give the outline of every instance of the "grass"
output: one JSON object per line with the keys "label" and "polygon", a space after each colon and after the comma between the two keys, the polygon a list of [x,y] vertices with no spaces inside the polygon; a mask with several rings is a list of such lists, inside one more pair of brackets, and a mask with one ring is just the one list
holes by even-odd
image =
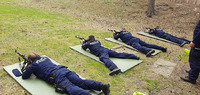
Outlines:
{"label": "grass", "polygon": [[178,59],[182,61],[184,64],[188,62],[188,58],[189,54],[184,52],[184,53],[179,54]]}
{"label": "grass", "polygon": [[[68,15],[50,11],[43,9],[35,8],[27,6],[20,5],[13,3],[0,3],[0,31],[1,29],[0,35],[1,39],[0,44],[1,55],[0,53],[1,62],[1,66],[9,65],[17,62],[17,56],[14,52],[15,48],[16,49],[23,54],[27,55],[31,52],[35,52],[41,55],[46,55],[52,58],[63,65],[67,65],[70,69],[75,71],[85,77],[99,81],[106,82],[110,82],[101,78],[108,76],[109,70],[102,65],[97,62],[86,57],[70,49],[69,46],[77,45],[80,44],[78,39],[75,38],[75,36],[79,36],[87,38],[91,34],[95,35],[100,41],[105,42],[101,44],[108,47],[115,45],[104,41],[104,38],[109,37],[109,33],[101,30],[89,27],[85,27],[83,23],[89,22],[91,21],[84,18],[79,17],[75,17]],[[12,94],[16,93],[18,90],[17,94],[22,94],[26,93],[14,80],[8,76],[6,72],[2,68],[0,69],[1,75],[0,73],[1,88],[4,89],[0,91],[1,93]],[[112,80],[112,78],[108,78],[111,83],[115,84],[123,79],[117,78],[120,80]],[[15,85],[15,90],[11,90]],[[94,73],[87,73],[92,72]]]}
{"label": "grass", "polygon": [[161,88],[158,87],[159,81],[157,81],[146,78],[141,77],[141,79],[147,83],[146,89],[150,90],[151,91],[155,89],[159,90]]}

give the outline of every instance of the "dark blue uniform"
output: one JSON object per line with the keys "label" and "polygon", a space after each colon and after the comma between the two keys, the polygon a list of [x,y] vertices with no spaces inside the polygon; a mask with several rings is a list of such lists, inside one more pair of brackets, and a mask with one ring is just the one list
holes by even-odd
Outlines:
{"label": "dark blue uniform", "polygon": [[64,66],[60,65],[56,65],[52,63],[48,57],[39,57],[34,60],[34,61],[26,70],[22,75],[22,78],[25,79],[29,78],[32,75],[30,74],[34,74],[38,78],[43,80],[47,82],[49,82],[49,78],[54,74],[56,70],[55,79],[55,83],[58,84],[59,84],[64,87],[64,86],[68,86],[65,88],[67,92],[68,93],[71,95],[88,95],[89,91],[90,90],[92,89],[100,91],[100,82],[95,81],[91,80],[84,80],[80,78],[79,77],[75,72],[73,72],[66,68],[61,68]]}
{"label": "dark blue uniform", "polygon": [[189,79],[194,80],[196,80],[198,78],[200,70],[200,19],[197,25],[194,30],[193,36],[193,40],[192,42],[196,45],[192,48],[191,49],[189,57],[189,61],[191,70],[189,72]]}
{"label": "dark blue uniform", "polygon": [[174,42],[180,45],[181,44],[185,41],[189,43],[190,41],[186,39],[182,38],[179,38],[167,33],[163,32],[163,30],[159,29],[155,29],[152,31],[148,31],[149,34],[152,34],[161,38],[163,38],[170,41]]}
{"label": "dark blue uniform", "polygon": [[87,48],[88,48],[92,54],[93,54],[99,57],[100,61],[101,61],[105,64],[107,68],[112,71],[114,69],[118,67],[108,58],[111,57],[121,58],[132,59],[136,59],[137,57],[135,55],[126,53],[118,53],[114,51],[109,49],[102,46],[101,45],[100,41],[96,40],[92,40],[94,41],[90,41],[86,43],[85,41],[83,42],[82,47],[85,51]]}
{"label": "dark blue uniform", "polygon": [[162,50],[164,47],[159,46],[151,44],[148,44],[136,37],[133,37],[131,33],[127,31],[122,31],[124,32],[115,33],[113,34],[114,38],[114,39],[118,40],[119,37],[122,41],[123,42],[128,45],[130,45],[138,50],[143,53],[146,54],[152,49],[149,48],[152,48]]}

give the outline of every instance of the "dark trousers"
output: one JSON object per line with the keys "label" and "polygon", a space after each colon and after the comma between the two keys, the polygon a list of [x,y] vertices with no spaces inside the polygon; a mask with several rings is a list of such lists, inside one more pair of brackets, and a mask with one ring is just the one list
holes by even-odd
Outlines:
{"label": "dark trousers", "polygon": [[132,47],[137,49],[139,51],[145,54],[147,54],[151,49],[149,48],[157,49],[161,50],[163,47],[157,45],[151,44],[147,44],[147,43],[143,41],[138,38],[132,38],[130,41]]}
{"label": "dark trousers", "polygon": [[111,57],[119,58],[130,59],[134,59],[137,57],[133,54],[123,53],[119,53],[109,49],[105,49],[100,55],[99,57],[100,61],[102,61],[108,69],[112,71],[115,67],[116,68],[118,67],[108,58]]}
{"label": "dark trousers", "polygon": [[100,91],[100,82],[99,82],[92,80],[82,79],[74,72],[73,72],[66,68],[62,68],[56,72],[55,79],[55,83],[60,84],[62,87],[67,86],[65,89],[66,89],[67,93],[69,93],[71,95],[88,95],[89,91],[93,89],[93,90],[97,90]]}
{"label": "dark trousers", "polygon": [[189,58],[190,68],[191,68],[189,72],[189,78],[193,80],[196,80],[198,78],[200,70],[200,50],[196,50],[193,48],[192,47],[190,53]]}
{"label": "dark trousers", "polygon": [[164,38],[170,41],[174,42],[178,44],[182,44],[184,41],[189,42],[191,41],[188,40],[183,38],[179,38],[167,33],[165,35],[166,37]]}

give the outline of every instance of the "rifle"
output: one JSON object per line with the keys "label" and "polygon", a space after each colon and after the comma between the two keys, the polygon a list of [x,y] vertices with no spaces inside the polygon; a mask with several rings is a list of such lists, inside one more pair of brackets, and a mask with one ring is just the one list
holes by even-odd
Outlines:
{"label": "rifle", "polygon": [[89,40],[84,39],[86,38],[75,36],[75,38],[77,38],[87,42]]}
{"label": "rifle", "polygon": [[107,30],[118,34],[119,33],[121,33],[115,30],[111,30],[109,29]]}
{"label": "rifle", "polygon": [[[27,56],[20,54],[22,53],[17,52],[17,50],[15,50],[15,54],[16,52],[19,56],[18,55],[19,65],[21,69],[21,72],[23,72],[27,69],[28,65],[32,63],[32,61],[26,57]],[[22,57],[24,59],[23,66],[21,65],[21,61],[20,57]]]}
{"label": "rifle", "polygon": [[[159,26],[154,27],[156,28],[152,28],[146,27],[146,30],[149,29],[151,31],[155,31],[153,30],[159,29]],[[145,31],[147,32],[149,31],[147,31]]]}
{"label": "rifle", "polygon": [[[155,29],[147,27],[146,26],[146,30],[149,29],[150,31],[154,31]],[[146,32],[148,32],[147,30]]]}

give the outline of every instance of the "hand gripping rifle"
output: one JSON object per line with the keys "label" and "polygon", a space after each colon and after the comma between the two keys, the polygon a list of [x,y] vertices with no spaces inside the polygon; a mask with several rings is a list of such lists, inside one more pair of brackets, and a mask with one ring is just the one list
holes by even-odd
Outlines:
{"label": "hand gripping rifle", "polygon": [[76,36],[74,37],[82,40],[83,41],[87,41],[85,42],[89,41],[85,39],[86,38]]}
{"label": "hand gripping rifle", "polygon": [[[20,54],[22,53],[17,52],[17,50],[15,50],[15,54],[16,52],[19,56],[18,55],[19,65],[21,69],[22,74],[26,69],[27,69],[28,65],[32,63],[32,61],[26,57],[25,56],[25,55]],[[24,59],[23,64],[22,66],[20,57],[22,57]]]}
{"label": "hand gripping rifle", "polygon": [[117,34],[119,33],[121,33],[115,30],[111,30],[109,29],[107,30]]}
{"label": "hand gripping rifle", "polygon": [[[160,26],[157,26],[154,28],[147,27],[144,29],[148,30],[153,31],[160,28],[158,27]],[[149,31],[144,31],[147,32]]]}

